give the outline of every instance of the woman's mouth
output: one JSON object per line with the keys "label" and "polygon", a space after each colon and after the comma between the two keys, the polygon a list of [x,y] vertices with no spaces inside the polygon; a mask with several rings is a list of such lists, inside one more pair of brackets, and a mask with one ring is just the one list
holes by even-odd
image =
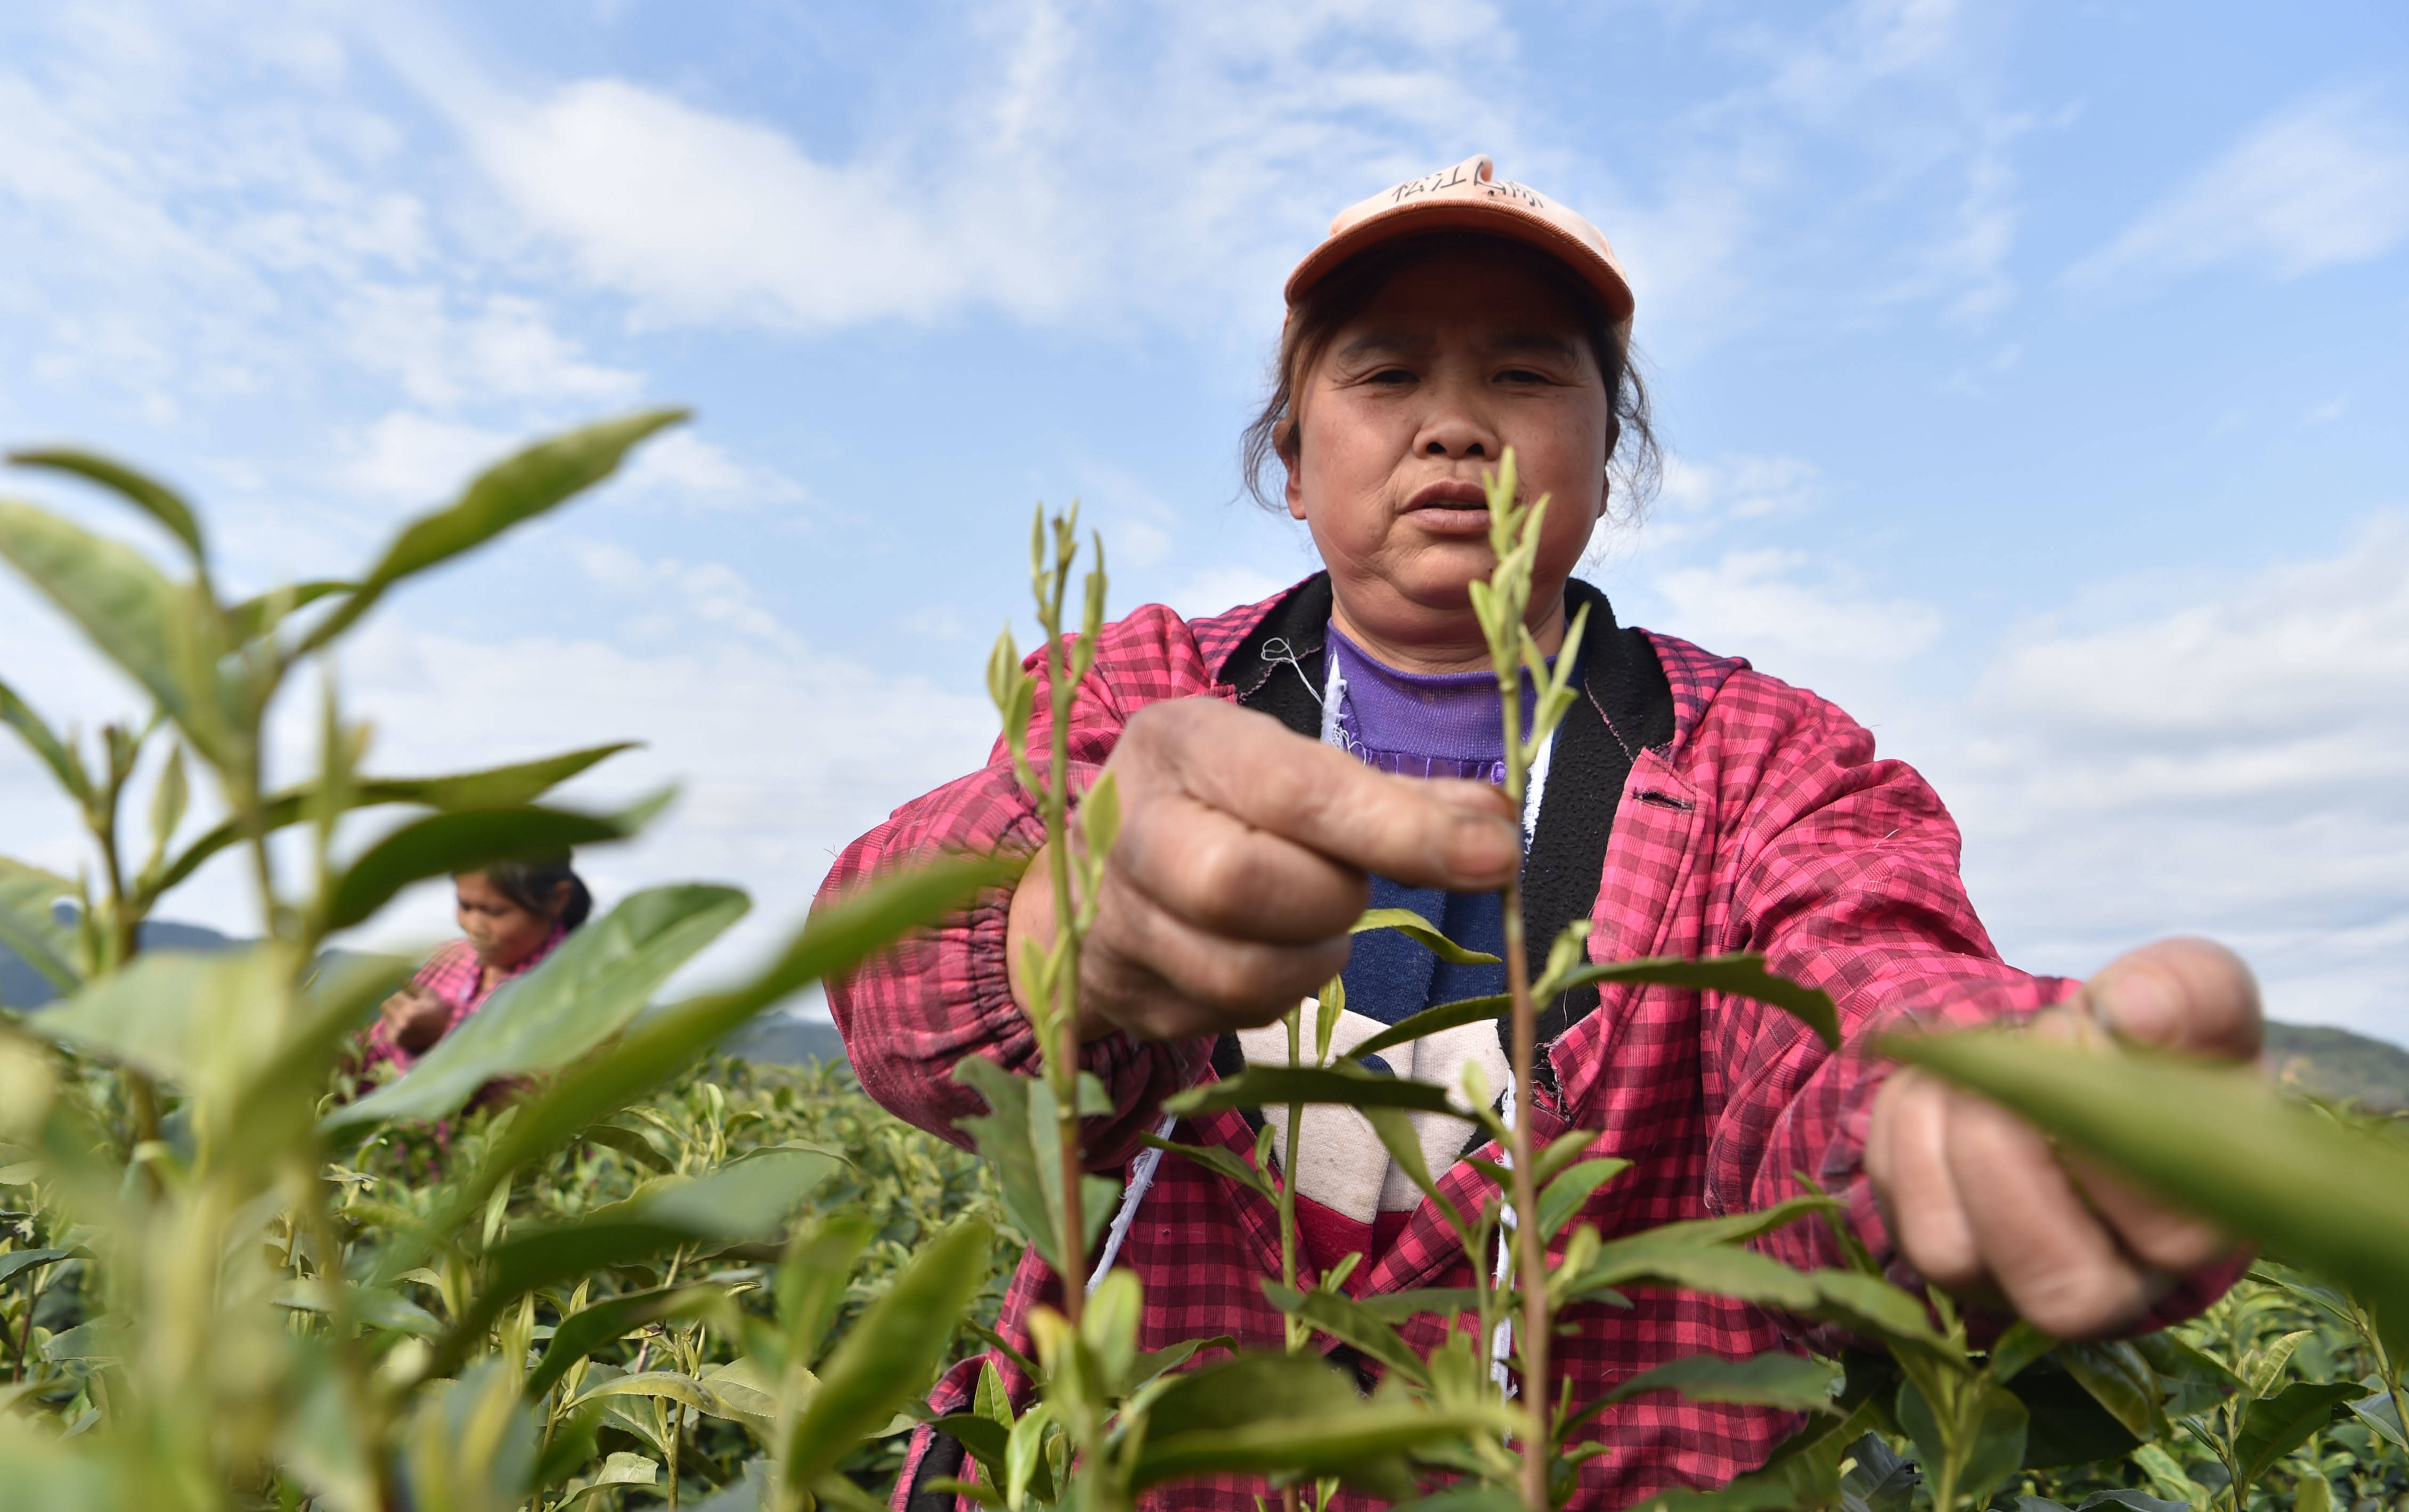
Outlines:
{"label": "woman's mouth", "polygon": [[1485,491],[1476,482],[1461,480],[1437,480],[1420,488],[1407,499],[1404,511],[1421,527],[1441,535],[1486,535],[1490,526]]}

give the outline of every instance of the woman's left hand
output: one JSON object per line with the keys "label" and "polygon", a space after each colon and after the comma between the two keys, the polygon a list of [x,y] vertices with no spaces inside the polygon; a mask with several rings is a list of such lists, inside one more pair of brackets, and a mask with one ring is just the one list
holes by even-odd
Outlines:
{"label": "woman's left hand", "polygon": [[[2006,1305],[2057,1338],[2097,1337],[2133,1324],[2185,1274],[2232,1251],[2232,1239],[2203,1221],[2170,1209],[2086,1162],[2060,1159],[2041,1133],[2002,1109],[1914,1070],[1901,1070],[1877,1094],[1865,1151],[1866,1166],[1901,1256],[1925,1279],[1977,1304]],[[2210,942],[2177,938],[2129,952],[2096,974],[2074,999],[2036,1017],[2031,1032],[2071,1037],[2098,1035],[2102,1021],[2130,1040],[2218,1058],[2255,1059],[2263,1046],[2263,1020],[2256,981],[2239,958]]]}
{"label": "woman's left hand", "polygon": [[440,1039],[450,1026],[453,1015],[453,1003],[415,983],[391,995],[382,1006],[381,1016],[390,1041],[399,1048],[413,1055],[424,1052]]}

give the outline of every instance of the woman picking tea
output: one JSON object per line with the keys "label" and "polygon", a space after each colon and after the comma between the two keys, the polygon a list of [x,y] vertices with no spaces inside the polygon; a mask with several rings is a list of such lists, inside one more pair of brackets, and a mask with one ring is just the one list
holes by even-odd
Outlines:
{"label": "woman picking tea", "polygon": [[363,1068],[388,1063],[404,1073],[456,1026],[481,1009],[498,987],[534,969],[590,915],[593,898],[565,852],[554,857],[502,862],[454,876],[455,916],[464,936],[432,955],[409,985],[386,1000],[364,1041]]}
{"label": "woman picking tea", "polygon": [[[1338,1049],[1433,1003],[1502,990],[1503,968],[1450,966],[1396,935],[1347,933],[1366,904],[1411,908],[1461,943],[1496,955],[1505,940],[1495,888],[1519,871],[1532,950],[1583,919],[1592,960],[1750,951],[1838,1003],[1841,1053],[1780,1011],[1710,991],[1623,984],[1567,992],[1542,1009],[1535,1137],[1595,1130],[1593,1152],[1633,1161],[1581,1213],[1605,1234],[1772,1205],[1818,1183],[1842,1202],[1853,1232],[1897,1270],[2068,1338],[2116,1333],[2203,1306],[2236,1273],[2220,1235],[2090,1171],[2073,1173],[2016,1119],[1866,1052],[1870,1030],[2007,1021],[2058,1034],[2099,1021],[2135,1040],[2244,1059],[2260,1048],[2256,986],[2232,955],[2198,940],[2144,945],[2080,985],[2001,963],[1959,880],[1959,833],[1934,791],[1826,699],[1667,634],[1626,626],[1572,569],[1652,454],[1645,395],[1629,358],[1634,299],[1604,236],[1570,209],[1493,174],[1485,156],[1388,190],[1344,211],[1290,278],[1275,390],[1248,439],[1256,477],[1278,464],[1281,503],[1309,529],[1325,569],[1268,600],[1193,622],[1153,604],[1105,628],[1068,737],[1081,782],[1114,772],[1124,815],[1081,965],[1082,1056],[1113,1103],[1084,1133],[1094,1169],[1125,1167],[1174,1092],[1287,1051],[1279,1019],[1335,974],[1348,988]],[[830,1003],[864,1087],[897,1115],[950,1139],[981,1103],[951,1073],[970,1054],[1033,1071],[1021,943],[1050,939],[1059,908],[1042,857],[1017,886],[830,987]],[[1259,1286],[1280,1266],[1261,1198],[1197,1163],[1162,1160],[1117,1255],[1145,1284],[1144,1349],[1226,1332],[1248,1347],[1279,1347],[1283,1324]],[[1360,1254],[1346,1288],[1358,1297],[1472,1282],[1455,1239],[1367,1129],[1309,1121],[1295,1163],[1306,1259],[1317,1274]],[[1518,815],[1495,785],[1504,740],[1489,652],[1467,593],[1494,568],[1481,482],[1512,449],[1523,497],[1550,496],[1526,624],[1550,657],[1584,605],[1573,704]],[[1666,1485],[1715,1485],[1761,1462],[1794,1419],[1775,1410],[1652,1393],[1613,1409],[1609,1452],[1583,1465],[1578,1505],[1623,1506]],[[1677,1355],[1794,1348],[1796,1325],[1733,1299],[1643,1289],[1623,1308],[1584,1305],[1552,1352],[1577,1404]],[[906,805],[842,857],[828,890],[945,850],[1038,846],[1045,831],[1000,745],[986,767]],[[1390,1051],[1392,1070],[1448,1086],[1507,1087],[1497,1026],[1482,1023]],[[1150,1505],[1248,1508],[1262,1484],[1229,1476],[1163,1489]],[[1841,1264],[1833,1234],[1798,1222],[1758,1242],[1794,1265]],[[1248,1120],[1233,1112],[1181,1122],[1172,1137],[1252,1158]],[[1012,1338],[1054,1285],[1032,1250],[1015,1281],[1001,1327]],[[953,1470],[960,1449],[922,1431],[901,1497]],[[975,1377],[963,1370],[941,1386],[935,1406],[957,1411]],[[1446,1325],[1425,1315],[1405,1332],[1426,1351]],[[1428,1144],[1435,1173],[1472,1151]],[[1031,748],[1048,740],[1044,691]]]}

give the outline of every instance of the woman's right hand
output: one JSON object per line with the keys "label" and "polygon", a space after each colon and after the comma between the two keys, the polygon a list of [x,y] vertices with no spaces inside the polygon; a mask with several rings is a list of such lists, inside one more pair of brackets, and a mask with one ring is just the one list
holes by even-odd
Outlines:
{"label": "woman's right hand", "polygon": [[399,1048],[412,1054],[422,1053],[440,1040],[451,1024],[452,1005],[438,995],[414,983],[390,996],[382,1006],[380,1017],[390,1041]]}
{"label": "woman's right hand", "polygon": [[[1118,783],[1123,820],[1081,962],[1081,1038],[1089,1041],[1118,1030],[1149,1040],[1206,1036],[1273,1022],[1340,971],[1374,872],[1411,886],[1476,891],[1503,886],[1521,863],[1520,831],[1503,791],[1479,782],[1408,779],[1378,772],[1347,754],[1293,733],[1270,716],[1205,698],[1150,704],[1131,717],[1106,767]],[[1026,1007],[1022,943],[1051,941],[1057,915],[1046,856],[1041,851],[1014,895],[1006,943],[1015,997]]]}

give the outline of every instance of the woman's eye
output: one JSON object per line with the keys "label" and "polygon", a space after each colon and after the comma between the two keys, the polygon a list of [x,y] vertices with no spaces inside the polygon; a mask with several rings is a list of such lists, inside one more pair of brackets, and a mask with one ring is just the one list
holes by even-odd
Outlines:
{"label": "woman's eye", "polygon": [[1416,382],[1416,376],[1411,370],[1401,367],[1392,367],[1377,370],[1367,381],[1377,384],[1396,385],[1407,384]]}
{"label": "woman's eye", "polygon": [[1500,382],[1522,384],[1544,383],[1550,381],[1545,375],[1530,369],[1514,368],[1503,370],[1498,376]]}

